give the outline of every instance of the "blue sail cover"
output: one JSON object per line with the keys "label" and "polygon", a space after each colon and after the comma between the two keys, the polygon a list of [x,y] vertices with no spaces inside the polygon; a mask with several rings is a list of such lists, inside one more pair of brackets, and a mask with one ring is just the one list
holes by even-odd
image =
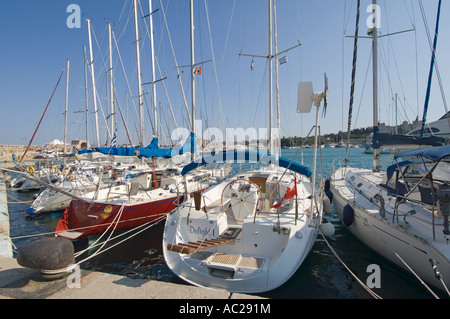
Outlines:
{"label": "blue sail cover", "polygon": [[192,132],[189,137],[183,146],[184,147],[172,148],[159,148],[158,143],[158,138],[153,138],[152,142],[148,146],[141,148],[125,147],[111,148],[107,147],[103,147],[95,148],[95,150],[103,154],[111,155],[124,156],[137,156],[141,158],[143,157],[147,158],[156,157],[160,158],[161,157],[168,158],[188,152],[195,151],[195,137]]}
{"label": "blue sail cover", "polygon": [[441,146],[445,144],[445,139],[440,137],[435,136],[423,137],[419,137],[395,134],[381,133],[378,129],[374,130],[372,145],[373,148],[376,149],[380,148],[382,146],[394,146],[392,145],[401,146],[414,145],[419,146],[417,145],[434,146]]}
{"label": "blue sail cover", "polygon": [[184,167],[181,173],[183,175],[185,175],[191,171],[201,166],[214,163],[237,162],[237,163],[250,162],[260,162],[266,164],[275,164],[293,171],[306,176],[306,177],[310,177],[312,174],[311,170],[307,167],[300,164],[284,158],[279,157],[278,162],[275,156],[266,153],[243,151],[230,151],[226,152],[222,152],[216,153],[210,155],[194,161]]}

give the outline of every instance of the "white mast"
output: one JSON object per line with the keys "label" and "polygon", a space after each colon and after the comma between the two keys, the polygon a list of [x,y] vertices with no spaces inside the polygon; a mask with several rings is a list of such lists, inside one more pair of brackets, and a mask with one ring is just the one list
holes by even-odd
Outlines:
{"label": "white mast", "polygon": [[68,108],[68,104],[69,84],[69,63],[70,65],[69,59],[67,59],[66,64],[66,86],[65,105],[65,111],[64,115],[65,119],[64,126],[64,145],[63,152],[65,152],[66,148],[67,128],[67,124]]}
{"label": "white mast", "polygon": [[[378,71],[378,55],[377,42],[378,38],[377,21],[379,12],[377,10],[376,0],[373,0],[373,8],[375,16],[375,22],[373,27],[371,31],[372,31],[373,43],[372,47],[373,61],[373,124],[374,130],[378,128]],[[372,167],[373,172],[379,172],[380,170],[379,160],[380,156],[380,148],[373,148],[373,169]]]}
{"label": "white mast", "polygon": [[150,36],[151,50],[151,56],[152,78],[152,89],[153,101],[154,117],[154,121],[155,135],[157,138],[159,134],[158,129],[157,105],[156,91],[155,74],[155,66],[154,45],[153,24],[152,4],[152,0],[149,0],[149,20],[150,18],[149,27]]}
{"label": "white mast", "polygon": [[95,119],[96,135],[97,146],[100,146],[100,140],[98,122],[98,117],[97,98],[97,94],[96,90],[94,66],[93,53],[92,47],[91,28],[91,22],[88,18],[87,20],[88,24],[88,35],[89,39],[90,55],[90,63],[89,61],[90,66],[92,83],[93,92],[94,110]]}
{"label": "white mast", "polygon": [[269,21],[268,26],[269,24],[268,41],[269,39],[268,48],[268,52],[269,72],[269,137],[268,154],[272,154],[273,147],[272,130],[272,94],[273,85],[272,64],[273,53],[272,50],[272,0],[268,0],[269,9],[269,13],[268,15]]}
{"label": "white mast", "polygon": [[142,78],[140,62],[140,58],[139,35],[138,25],[137,6],[137,0],[134,0],[134,9],[135,31],[135,37],[137,65],[138,81],[139,103],[140,125],[140,129],[139,146],[144,148],[144,112],[143,107],[144,103],[143,99],[142,82]]}
{"label": "white mast", "polygon": [[88,123],[88,92],[87,87],[88,83],[87,74],[87,63],[86,46],[83,46],[84,56],[84,66],[85,86],[85,109],[86,115],[85,113],[86,119],[86,149],[89,149],[89,142]]}
{"label": "white mast", "polygon": [[[191,73],[190,71],[191,77],[191,97],[192,109],[191,113],[192,117],[191,118],[192,121],[191,125],[192,131],[195,135],[195,81],[194,66],[195,62],[194,55],[194,15],[193,0],[190,0],[190,22],[191,26],[190,30],[191,52]],[[191,158],[193,161],[195,156],[194,153],[194,144],[193,146],[191,142]]]}
{"label": "white mast", "polygon": [[[277,137],[277,147],[275,153],[277,160],[281,153],[281,131],[280,114],[279,91],[279,81],[278,66],[278,62],[276,58],[275,62],[275,66],[276,88],[276,99],[277,121],[277,133],[276,131]],[[278,58],[277,35],[277,30],[276,7],[276,0],[273,0],[273,12],[274,34],[274,56]]]}
{"label": "white mast", "polygon": [[109,70],[110,74],[109,78],[110,82],[110,136],[111,134],[110,139],[112,140],[114,133],[114,115],[115,111],[114,106],[114,94],[113,73],[112,52],[112,27],[111,23],[108,24],[109,38]]}

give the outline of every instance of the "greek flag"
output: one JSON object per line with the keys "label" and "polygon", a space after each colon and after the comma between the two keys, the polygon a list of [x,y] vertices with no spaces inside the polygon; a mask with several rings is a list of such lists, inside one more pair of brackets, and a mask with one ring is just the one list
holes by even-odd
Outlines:
{"label": "greek flag", "polygon": [[114,148],[116,148],[117,144],[116,137],[117,133],[117,129],[116,129],[113,137],[111,141],[110,148],[110,150]]}
{"label": "greek flag", "polygon": [[70,153],[74,155],[78,154],[78,150],[79,151],[74,145],[71,145],[70,149]]}
{"label": "greek flag", "polygon": [[285,56],[279,59],[279,61],[280,65],[284,64],[288,62],[288,60],[287,56]]}

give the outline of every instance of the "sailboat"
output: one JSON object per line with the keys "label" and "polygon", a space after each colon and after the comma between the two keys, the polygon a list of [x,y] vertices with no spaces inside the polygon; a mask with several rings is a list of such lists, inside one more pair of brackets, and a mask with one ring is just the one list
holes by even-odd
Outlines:
{"label": "sailboat", "polygon": [[[69,193],[73,194],[81,198],[86,194],[101,188],[107,188],[113,185],[118,185],[144,174],[148,174],[154,172],[147,164],[115,162],[106,164],[103,162],[81,161],[80,160],[66,164],[59,177],[59,180],[53,184],[54,188],[45,188],[41,191],[32,204],[25,212],[30,215],[36,215],[41,213],[65,210],[73,198],[64,194]],[[64,189],[65,193],[59,193],[59,189]]]}
{"label": "sailboat", "polygon": [[[164,219],[165,215],[189,198],[191,193],[207,188],[210,184],[224,178],[228,168],[210,169],[183,176],[179,175],[182,167],[178,164],[167,167],[159,167],[153,164],[152,171],[130,179],[119,185],[115,184],[83,194],[83,199],[73,199],[63,214],[56,228],[57,236],[75,240],[112,231],[118,231],[139,226],[148,223],[156,222]],[[112,156],[130,156],[142,159],[149,158],[155,163],[157,158],[171,158],[185,156],[187,152],[195,153],[195,137],[192,132],[182,147],[162,148],[158,147],[158,137],[156,136],[148,146],[143,147],[143,103],[142,84],[140,68],[140,55],[137,8],[137,1],[134,0],[136,48],[138,71],[138,86],[139,90],[141,131],[139,147],[117,147],[103,148],[97,147],[95,151]],[[152,12],[150,0],[148,11]],[[151,33],[151,43],[154,37]],[[155,83],[153,73],[153,84]]]}
{"label": "sailboat", "polygon": [[[163,252],[167,266],[179,277],[193,285],[232,292],[253,293],[272,290],[286,282],[298,269],[312,248],[322,222],[323,207],[319,194],[315,189],[315,173],[305,166],[271,153],[270,148],[268,153],[261,152],[239,151],[218,152],[195,160],[183,168],[182,175],[208,164],[228,162],[234,163],[253,162],[264,166],[240,173],[201,192],[197,192],[193,198],[180,205],[168,215],[165,223],[163,239]],[[273,0],[269,0],[269,22],[272,17]],[[276,56],[269,45],[269,58]],[[304,95],[307,101],[313,94],[310,92]],[[325,97],[324,93],[319,95],[318,104]],[[191,27],[193,5],[191,0]],[[269,62],[269,75],[272,66]],[[270,111],[272,104],[269,98]]]}
{"label": "sailboat", "polygon": [[426,124],[426,128],[424,128],[424,132],[419,128],[413,130],[407,133],[407,135],[418,137],[423,136],[431,136],[440,137],[450,141],[450,111],[449,111],[437,120],[430,123]]}
{"label": "sailboat", "polygon": [[[369,247],[398,266],[412,273],[426,286],[425,282],[448,293],[450,282],[450,254],[448,218],[450,213],[448,204],[449,166],[449,146],[436,146],[429,148],[402,152],[394,156],[396,160],[385,172],[380,171],[379,162],[379,147],[374,148],[373,169],[366,169],[344,165],[336,170],[330,178],[326,191],[331,191],[333,204],[342,222],[350,232]],[[376,91],[377,76],[376,55],[377,30],[375,27],[372,31],[373,44],[374,100],[374,115],[377,114]],[[374,127],[378,126],[375,115]],[[402,157],[403,161],[396,161]]]}

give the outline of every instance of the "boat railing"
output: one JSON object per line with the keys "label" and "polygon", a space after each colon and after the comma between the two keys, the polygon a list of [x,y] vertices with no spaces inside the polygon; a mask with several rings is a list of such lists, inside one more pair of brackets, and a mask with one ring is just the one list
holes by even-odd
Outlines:
{"label": "boat railing", "polygon": [[[436,240],[436,225],[435,220],[437,209],[438,208],[434,200],[432,204],[426,203],[420,200],[412,198],[406,194],[407,195],[403,195],[397,194],[396,198],[392,220],[393,223],[399,223],[400,214],[399,210],[399,206],[408,202],[410,202],[419,205],[426,210],[430,212],[432,229],[433,236],[433,240]],[[406,214],[404,217],[408,216]]]}

